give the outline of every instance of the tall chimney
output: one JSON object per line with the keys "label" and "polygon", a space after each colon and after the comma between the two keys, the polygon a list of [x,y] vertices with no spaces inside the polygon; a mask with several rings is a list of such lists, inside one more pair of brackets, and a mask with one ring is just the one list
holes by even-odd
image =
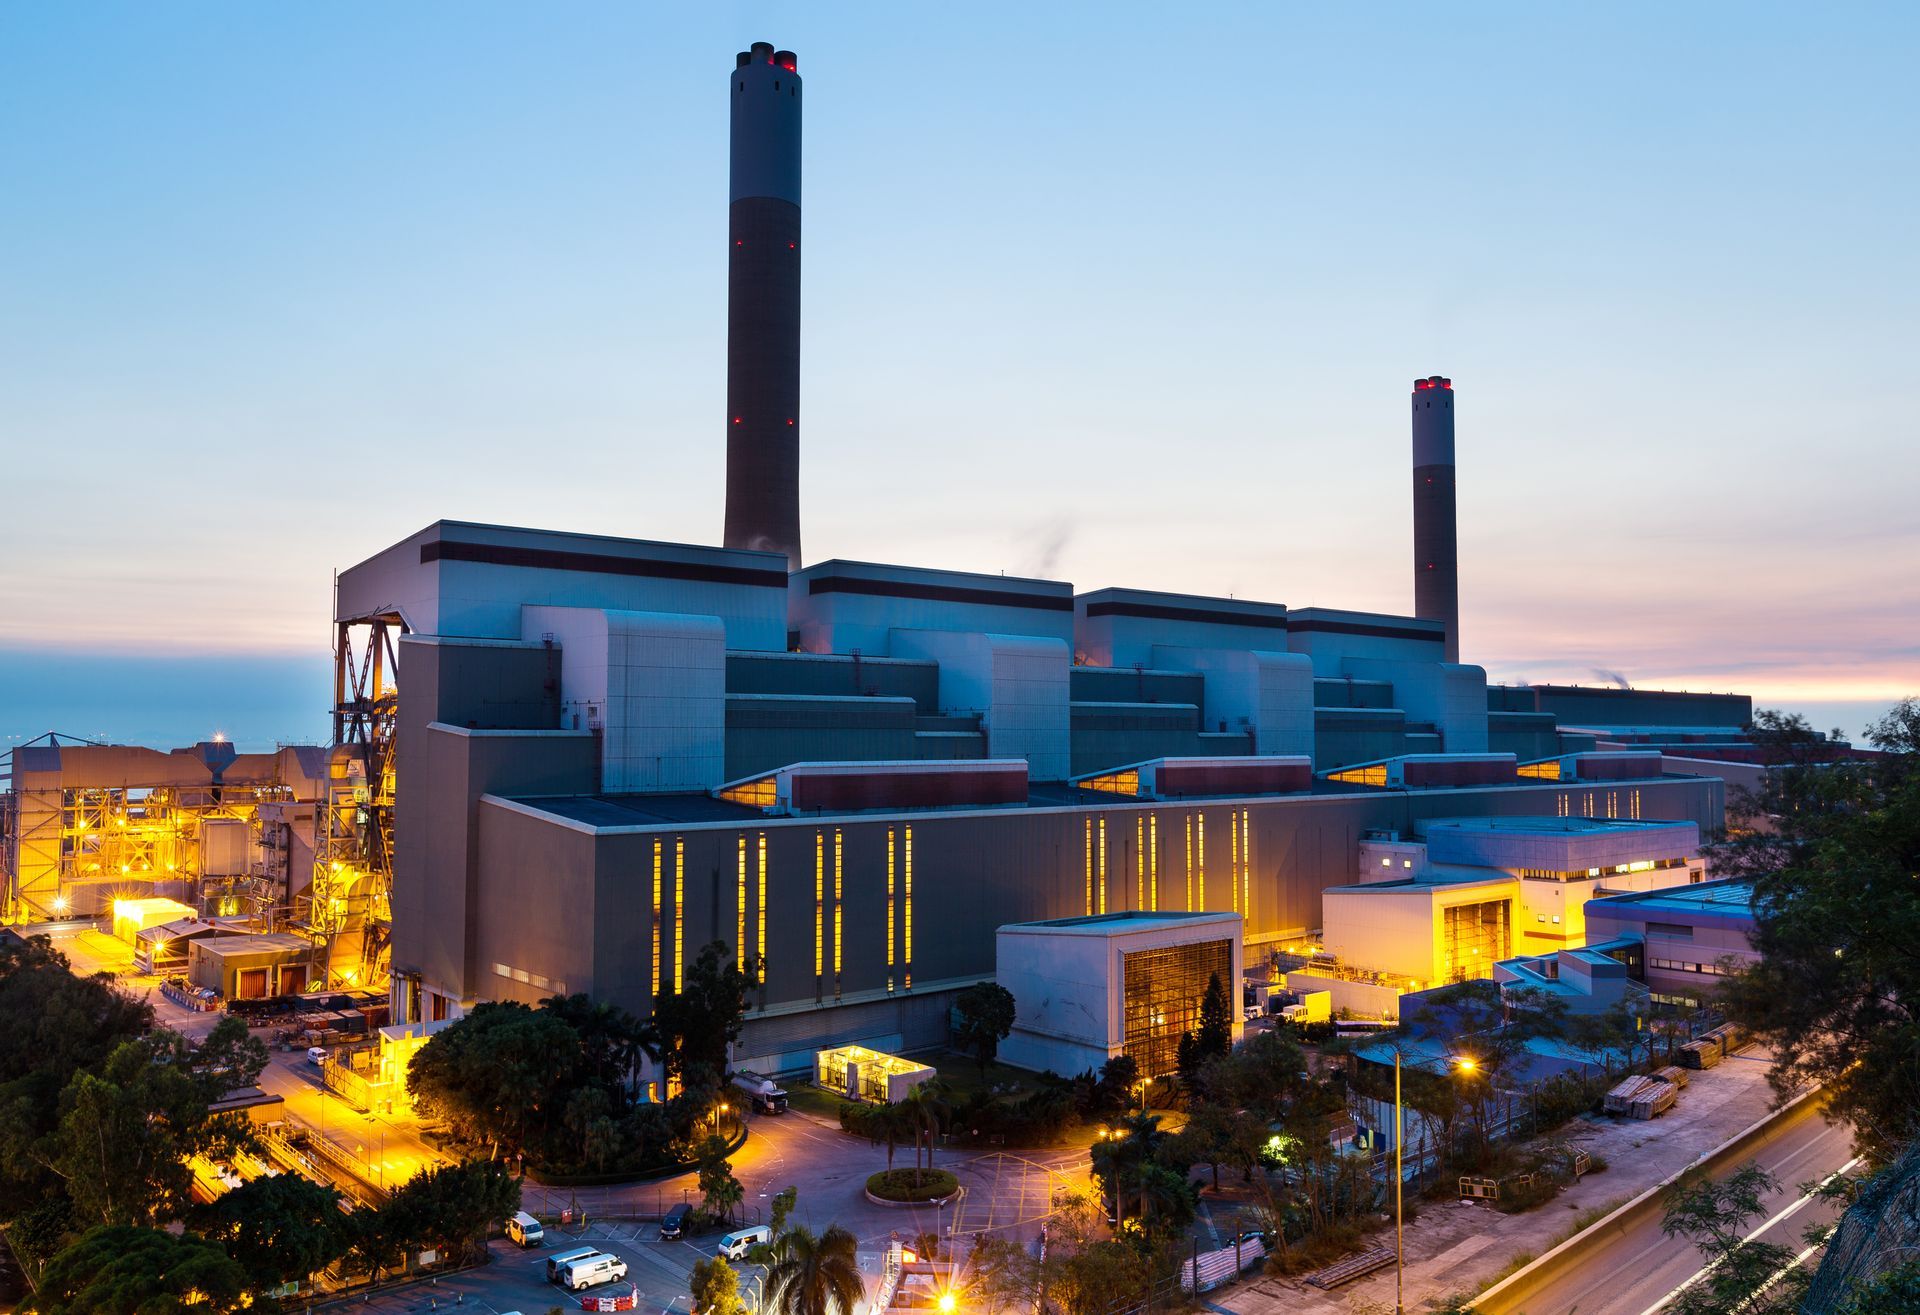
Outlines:
{"label": "tall chimney", "polygon": [[731,80],[727,444],[725,546],[784,552],[790,571],[801,567],[798,472],[802,90],[795,54],[762,42],[739,54]]}
{"label": "tall chimney", "polygon": [[1445,661],[1459,661],[1459,611],[1458,607],[1453,388],[1451,380],[1437,375],[1414,381],[1412,396],[1413,489],[1416,617],[1445,622]]}

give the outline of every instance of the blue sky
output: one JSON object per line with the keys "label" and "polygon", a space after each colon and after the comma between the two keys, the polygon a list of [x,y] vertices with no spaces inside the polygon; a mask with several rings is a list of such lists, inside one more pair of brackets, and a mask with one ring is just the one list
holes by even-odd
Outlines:
{"label": "blue sky", "polygon": [[1459,389],[1464,652],[1497,679],[1591,679],[1601,667],[1654,687],[1739,689],[1856,730],[1864,710],[1920,690],[1916,193],[1915,6],[867,5],[11,5],[0,13],[0,738],[57,726],[132,736],[158,718],[251,741],[321,733],[330,574],[441,516],[700,542],[718,539],[722,494],[727,70],[754,38],[797,50],[807,87],[803,510],[808,559],[844,556],[1396,612],[1411,607],[1406,389],[1416,374],[1449,373]]}

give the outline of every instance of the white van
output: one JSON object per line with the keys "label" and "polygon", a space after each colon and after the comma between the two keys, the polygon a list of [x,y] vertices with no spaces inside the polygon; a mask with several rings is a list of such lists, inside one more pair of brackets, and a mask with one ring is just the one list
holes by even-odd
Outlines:
{"label": "white van", "polygon": [[537,1219],[524,1211],[517,1212],[506,1221],[505,1232],[508,1238],[524,1248],[540,1246],[543,1240],[543,1227]]}
{"label": "white van", "polygon": [[548,1283],[558,1283],[561,1268],[569,1263],[599,1254],[597,1248],[583,1247],[558,1253],[547,1258],[546,1263],[546,1275]]}
{"label": "white van", "polygon": [[769,1226],[762,1225],[739,1229],[726,1234],[720,1239],[717,1254],[729,1260],[741,1259],[753,1246],[771,1243],[771,1230]]}
{"label": "white van", "polygon": [[592,1286],[617,1280],[628,1275],[628,1264],[623,1260],[608,1253],[595,1253],[560,1266],[558,1279],[560,1286],[576,1292]]}

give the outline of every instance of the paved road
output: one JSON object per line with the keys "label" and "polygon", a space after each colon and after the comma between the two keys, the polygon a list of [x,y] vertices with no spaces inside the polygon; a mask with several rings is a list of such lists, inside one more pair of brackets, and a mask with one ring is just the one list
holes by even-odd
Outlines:
{"label": "paved road", "polygon": [[[1664,1236],[1657,1213],[1619,1235],[1613,1243],[1578,1260],[1521,1304],[1476,1307],[1495,1315],[1652,1315],[1665,1308],[1677,1291],[1701,1272],[1700,1254],[1689,1242]],[[1772,1173],[1783,1186],[1764,1202],[1766,1214],[1750,1234],[1800,1253],[1807,1247],[1801,1236],[1808,1225],[1834,1222],[1840,1212],[1838,1205],[1806,1198],[1801,1185],[1823,1179],[1852,1162],[1851,1129],[1826,1123],[1810,1101],[1776,1127],[1769,1139],[1751,1157]]]}

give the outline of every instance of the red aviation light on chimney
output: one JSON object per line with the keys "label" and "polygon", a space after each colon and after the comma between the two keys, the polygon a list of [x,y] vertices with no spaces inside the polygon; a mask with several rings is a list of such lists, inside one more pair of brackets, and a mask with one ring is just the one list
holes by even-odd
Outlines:
{"label": "red aviation light on chimney", "polygon": [[1415,392],[1438,389],[1452,391],[1452,384],[1450,379],[1442,376],[1433,376],[1423,379],[1415,379],[1413,386]]}

